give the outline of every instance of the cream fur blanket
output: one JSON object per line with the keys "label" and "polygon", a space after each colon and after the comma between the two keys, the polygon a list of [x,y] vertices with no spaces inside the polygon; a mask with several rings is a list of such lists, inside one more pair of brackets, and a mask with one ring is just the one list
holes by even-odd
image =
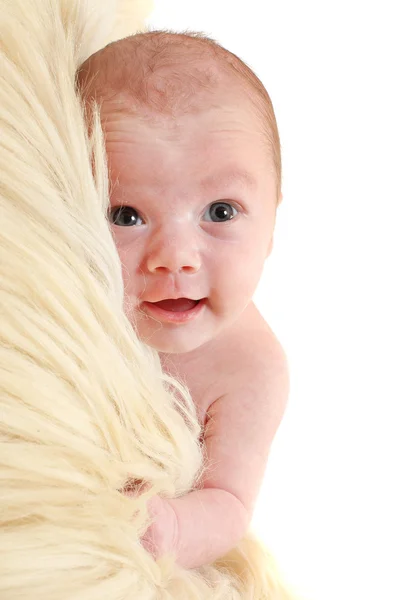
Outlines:
{"label": "cream fur blanket", "polygon": [[[102,138],[99,129],[91,142],[87,138],[81,106],[75,94],[75,72],[80,63],[107,40],[117,36],[111,29],[117,9],[123,9],[115,30],[123,33],[124,15],[134,6],[99,0],[87,4],[82,0],[0,0],[0,600],[53,600],[258,599],[279,600],[288,597],[276,579],[272,561],[258,543],[249,537],[219,563],[194,571],[179,570],[170,557],[155,562],[138,542],[147,525],[146,501],[152,493],[174,496],[188,492],[203,465],[198,442],[199,430],[190,399],[162,374],[156,355],[140,344],[122,312],[123,294],[120,265],[105,216],[108,201],[106,169]],[[119,492],[130,476],[151,483],[150,493],[131,499]]]}

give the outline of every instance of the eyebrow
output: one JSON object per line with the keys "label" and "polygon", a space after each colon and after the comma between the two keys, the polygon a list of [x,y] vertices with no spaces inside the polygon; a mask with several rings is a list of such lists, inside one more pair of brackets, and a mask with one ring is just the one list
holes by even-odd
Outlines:
{"label": "eyebrow", "polygon": [[229,185],[237,183],[246,187],[251,188],[256,187],[256,181],[253,175],[246,171],[241,169],[232,169],[220,172],[216,172],[202,179],[200,183],[201,187],[205,189],[217,187],[225,187]]}

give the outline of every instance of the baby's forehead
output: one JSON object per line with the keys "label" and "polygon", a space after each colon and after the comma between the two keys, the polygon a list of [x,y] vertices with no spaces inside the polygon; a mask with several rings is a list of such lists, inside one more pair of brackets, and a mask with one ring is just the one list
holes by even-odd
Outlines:
{"label": "baby's forehead", "polygon": [[249,75],[250,71],[239,58],[215,42],[199,34],[183,34],[160,32],[143,33],[110,44],[90,57],[79,70],[78,77],[81,91],[86,96],[94,96],[99,99],[125,92],[131,95],[138,101],[152,104],[159,110],[185,110],[212,93],[234,87],[237,94],[245,94],[255,100],[256,93],[254,83]]}
{"label": "baby's forehead", "polygon": [[[151,32],[133,36],[109,45],[88,59],[78,72],[78,87],[87,105],[95,101],[101,106],[114,103],[116,112],[142,116],[152,124],[171,126],[166,117],[177,120],[180,115],[196,115],[217,105],[232,111],[239,105],[256,117],[258,123],[252,124],[265,140],[276,167],[280,182],[280,161],[279,138],[272,106],[268,94],[254,73],[240,59],[211,40],[200,35],[180,34],[161,32]],[[256,126],[261,123],[261,130]]]}
{"label": "baby's forehead", "polygon": [[122,55],[126,47],[119,53],[103,53],[91,60],[81,74],[85,96],[91,97],[101,103],[115,98],[119,107],[123,106],[123,111],[139,113],[143,112],[160,115],[197,112],[211,106],[215,102],[224,102],[227,96],[222,93],[229,91],[234,84],[239,94],[239,85],[221,63],[210,56],[190,55],[186,58],[177,54],[171,63],[167,60],[157,63],[154,69],[149,67],[149,61],[132,60],[131,48],[127,50],[128,54]]}

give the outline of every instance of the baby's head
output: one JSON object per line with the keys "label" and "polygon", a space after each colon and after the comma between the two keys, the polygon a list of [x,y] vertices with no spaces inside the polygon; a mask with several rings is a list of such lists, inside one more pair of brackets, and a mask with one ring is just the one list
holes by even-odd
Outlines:
{"label": "baby's head", "polygon": [[241,60],[214,42],[202,36],[151,31],[111,44],[88,59],[79,72],[79,88],[87,102],[95,100],[100,105],[110,173],[111,195],[110,220],[123,267],[127,313],[145,342],[163,352],[188,352],[208,342],[238,319],[249,303],[260,277],[265,259],[271,250],[276,209],[280,199],[281,169],[279,137],[271,101],[261,82]]}

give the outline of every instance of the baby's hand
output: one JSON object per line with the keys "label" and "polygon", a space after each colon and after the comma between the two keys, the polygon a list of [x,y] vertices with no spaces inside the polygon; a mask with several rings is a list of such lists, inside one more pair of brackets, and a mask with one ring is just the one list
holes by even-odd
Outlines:
{"label": "baby's hand", "polygon": [[[147,505],[149,514],[153,521],[146,531],[141,540],[144,548],[156,558],[168,553],[175,552],[177,547],[178,529],[177,517],[173,508],[169,502],[159,496],[155,495],[149,500]],[[130,480],[122,490],[125,495],[132,496],[139,495],[149,489],[150,485],[140,480]]]}
{"label": "baby's hand", "polygon": [[146,550],[152,554],[157,559],[165,554],[176,552],[178,535],[177,518],[174,510],[169,502],[158,496],[154,496],[148,502],[148,508],[150,516],[155,520],[149,527],[142,538],[142,544]]}

